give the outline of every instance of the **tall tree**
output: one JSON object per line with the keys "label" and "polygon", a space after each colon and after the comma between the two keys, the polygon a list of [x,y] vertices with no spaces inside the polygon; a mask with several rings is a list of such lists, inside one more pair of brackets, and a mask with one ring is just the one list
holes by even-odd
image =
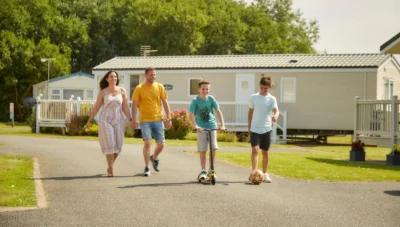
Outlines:
{"label": "tall tree", "polygon": [[256,0],[255,6],[270,17],[273,21],[273,25],[277,30],[274,42],[276,53],[312,53],[316,51],[313,48],[313,44],[315,44],[319,37],[319,30],[316,19],[308,22],[302,17],[302,13],[298,10],[294,11],[292,8],[293,3],[292,0]]}
{"label": "tall tree", "polygon": [[124,31],[130,42],[135,45],[135,51],[139,56],[139,51],[140,45],[149,45],[153,48],[158,50],[157,55],[188,55],[196,53],[199,48],[204,44],[204,37],[200,29],[205,26],[207,18],[200,9],[205,7],[202,0],[185,1],[179,0],[164,0],[154,1],[138,0],[136,1],[131,1],[128,7],[127,17],[124,21]]}
{"label": "tall tree", "polygon": [[22,100],[26,97],[32,95],[32,85],[47,79],[47,65],[41,63],[41,58],[54,58],[51,69],[53,76],[65,75],[70,72],[70,58],[72,50],[79,49],[80,44],[85,40],[85,31],[82,25],[76,17],[63,17],[57,9],[46,0],[27,1],[15,0],[0,0],[0,19],[0,84],[4,87],[0,91],[0,120],[8,120],[8,102],[15,102],[15,113],[17,118],[24,118],[23,111]]}

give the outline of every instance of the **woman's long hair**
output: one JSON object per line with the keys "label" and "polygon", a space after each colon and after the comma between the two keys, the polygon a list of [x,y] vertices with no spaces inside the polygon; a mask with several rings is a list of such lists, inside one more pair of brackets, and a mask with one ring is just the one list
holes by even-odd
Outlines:
{"label": "woman's long hair", "polygon": [[116,71],[108,71],[101,80],[99,84],[102,91],[105,87],[106,89],[109,85],[108,81],[106,80],[112,72],[114,72],[115,73],[117,77],[117,81],[116,85],[118,86],[119,82],[119,77],[117,72]]}

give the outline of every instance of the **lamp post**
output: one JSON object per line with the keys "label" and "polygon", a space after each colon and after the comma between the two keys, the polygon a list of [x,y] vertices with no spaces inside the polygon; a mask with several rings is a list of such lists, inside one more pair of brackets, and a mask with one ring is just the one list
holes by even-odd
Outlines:
{"label": "lamp post", "polygon": [[47,62],[48,64],[48,71],[47,86],[47,97],[45,98],[49,99],[49,85],[50,69],[50,63],[53,59],[54,61],[54,58],[41,58],[41,62],[44,62],[42,63]]}

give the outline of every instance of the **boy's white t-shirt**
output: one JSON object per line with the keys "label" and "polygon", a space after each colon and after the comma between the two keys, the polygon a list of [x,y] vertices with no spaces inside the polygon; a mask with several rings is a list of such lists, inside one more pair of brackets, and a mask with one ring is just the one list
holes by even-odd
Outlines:
{"label": "boy's white t-shirt", "polygon": [[259,94],[261,93],[257,93],[252,95],[249,101],[249,108],[254,109],[252,118],[250,131],[255,133],[262,134],[263,134],[272,130],[272,119],[271,119],[273,112],[272,113],[273,108],[278,108],[276,98],[270,94],[269,93],[265,96]]}

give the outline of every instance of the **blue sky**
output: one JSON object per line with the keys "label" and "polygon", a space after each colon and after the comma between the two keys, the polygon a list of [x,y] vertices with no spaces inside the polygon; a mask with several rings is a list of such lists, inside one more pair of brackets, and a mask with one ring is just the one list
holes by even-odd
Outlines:
{"label": "blue sky", "polygon": [[[325,50],[329,53],[379,53],[380,46],[395,35],[400,32],[400,0],[293,0],[293,5],[294,9],[300,9],[305,19],[317,19],[320,30],[320,38],[315,47],[317,51],[321,51]],[[248,3],[252,0],[246,0]]]}

